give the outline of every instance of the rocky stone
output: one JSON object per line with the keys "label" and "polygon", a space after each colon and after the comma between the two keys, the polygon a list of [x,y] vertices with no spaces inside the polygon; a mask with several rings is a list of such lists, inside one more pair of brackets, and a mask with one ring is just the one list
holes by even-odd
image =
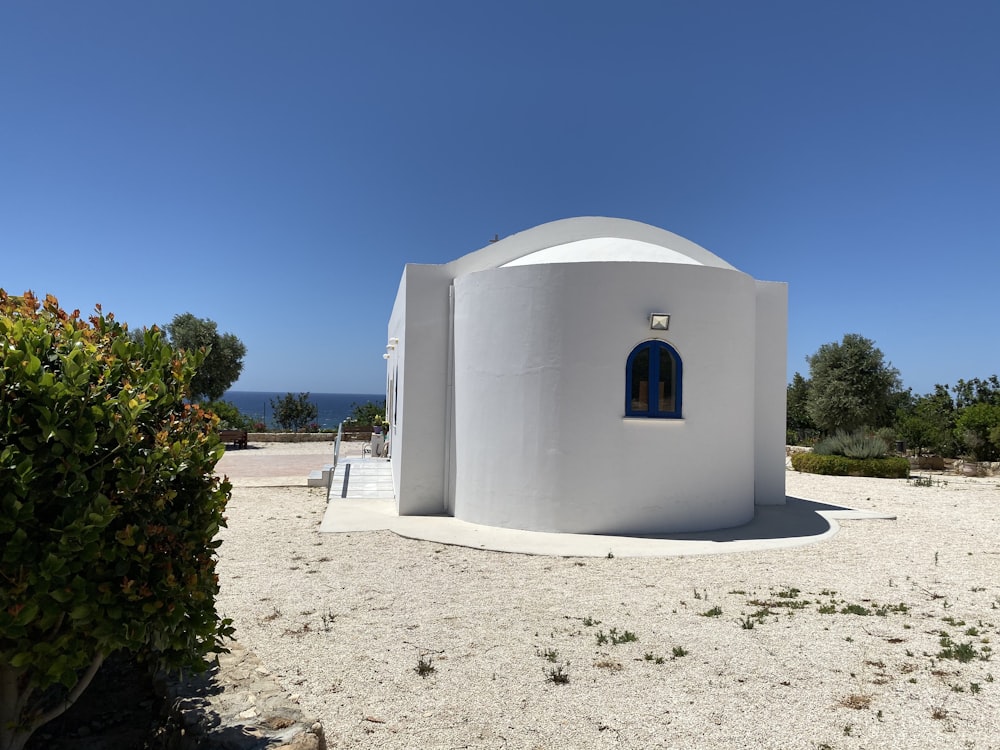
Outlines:
{"label": "rocky stone", "polygon": [[327,750],[322,724],[305,716],[296,704],[301,695],[285,690],[253,654],[234,641],[228,644],[231,653],[218,655],[217,663],[201,675],[158,675],[154,684],[166,708],[165,722],[154,746],[163,750]]}

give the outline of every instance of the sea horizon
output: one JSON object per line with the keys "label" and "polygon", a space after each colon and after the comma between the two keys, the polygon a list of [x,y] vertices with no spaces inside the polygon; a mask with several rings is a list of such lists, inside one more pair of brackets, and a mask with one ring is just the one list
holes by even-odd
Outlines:
{"label": "sea horizon", "polygon": [[[345,393],[317,393],[309,392],[309,401],[317,406],[318,412],[317,423],[321,429],[332,429],[349,416],[354,404],[362,405],[369,402],[385,402],[385,394]],[[236,406],[242,414],[262,421],[270,428],[278,427],[273,418],[273,409],[270,402],[284,397],[288,392],[227,390],[221,399]]]}

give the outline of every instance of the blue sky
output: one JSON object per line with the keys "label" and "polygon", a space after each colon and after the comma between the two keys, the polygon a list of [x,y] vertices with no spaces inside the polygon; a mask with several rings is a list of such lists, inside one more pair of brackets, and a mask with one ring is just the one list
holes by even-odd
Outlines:
{"label": "blue sky", "polygon": [[0,4],[0,288],[55,294],[67,309],[92,310],[96,302],[133,326],[164,323],[182,311],[213,319],[248,345],[241,390],[379,393],[383,386],[386,324],[404,263],[444,263],[501,237],[553,219],[582,215],[619,216],[662,226],[703,246],[756,278],[790,283],[788,371],[809,373],[804,357],[851,331],[872,338],[915,391],[997,372],[1000,200],[1000,2],[852,1],[458,2],[257,2],[63,2]]}

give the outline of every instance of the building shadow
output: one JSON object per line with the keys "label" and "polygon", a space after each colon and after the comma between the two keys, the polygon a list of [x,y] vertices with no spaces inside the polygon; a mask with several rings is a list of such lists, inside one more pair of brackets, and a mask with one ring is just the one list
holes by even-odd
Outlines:
{"label": "building shadow", "polygon": [[729,542],[819,536],[830,531],[833,524],[822,514],[837,511],[852,511],[848,507],[787,496],[785,506],[756,506],[754,519],[748,523],[738,527],[702,532],[674,533],[641,537],[645,538],[684,541]]}

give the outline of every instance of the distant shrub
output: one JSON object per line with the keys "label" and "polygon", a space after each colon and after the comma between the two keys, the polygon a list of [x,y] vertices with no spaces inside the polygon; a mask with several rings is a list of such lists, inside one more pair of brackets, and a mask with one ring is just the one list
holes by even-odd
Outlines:
{"label": "distant shrub", "polygon": [[858,459],[870,459],[881,458],[889,454],[889,444],[879,435],[866,434],[861,431],[851,433],[839,431],[834,434],[825,438],[816,444],[813,452],[818,455],[839,456]]}
{"label": "distant shrub", "polygon": [[896,431],[890,427],[882,427],[875,431],[875,436],[881,439],[885,442],[887,449],[892,450],[898,438]]}
{"label": "distant shrub", "polygon": [[204,403],[202,407],[214,414],[219,418],[218,429],[226,429],[249,430],[253,428],[255,421],[253,417],[242,414],[236,406],[230,402],[220,400]]}
{"label": "distant shrub", "polygon": [[380,425],[385,422],[386,410],[386,403],[384,400],[379,402],[369,401],[363,404],[352,403],[350,413],[344,421],[345,429],[349,429],[354,430],[365,426]]}
{"label": "distant shrub", "polygon": [[792,467],[797,471],[816,474],[842,476],[859,476],[889,478],[905,478],[909,476],[909,461],[902,457],[891,457],[858,459],[840,455],[828,455],[806,452],[793,454],[791,458]]}

